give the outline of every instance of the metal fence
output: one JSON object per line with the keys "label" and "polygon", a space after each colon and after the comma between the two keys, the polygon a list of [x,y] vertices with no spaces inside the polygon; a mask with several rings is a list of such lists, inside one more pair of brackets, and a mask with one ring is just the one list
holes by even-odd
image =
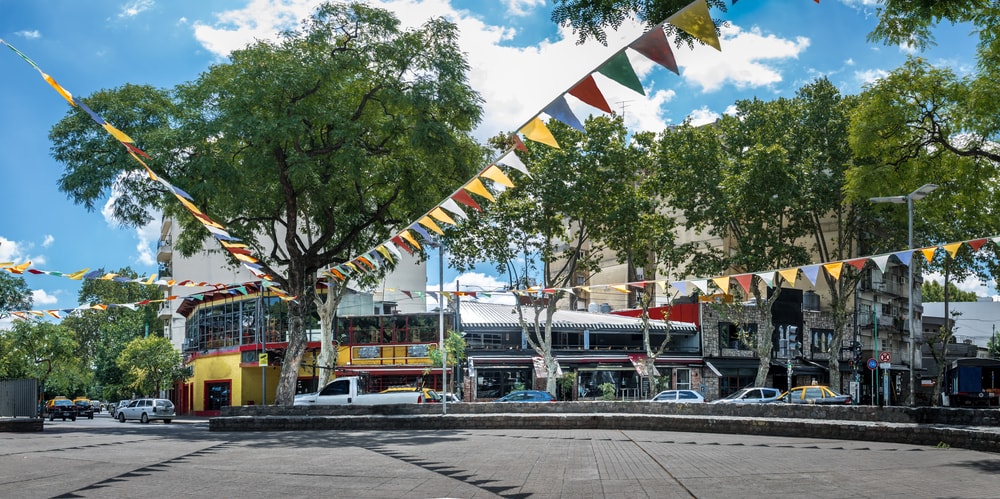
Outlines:
{"label": "metal fence", "polygon": [[0,379],[0,417],[38,417],[38,379]]}

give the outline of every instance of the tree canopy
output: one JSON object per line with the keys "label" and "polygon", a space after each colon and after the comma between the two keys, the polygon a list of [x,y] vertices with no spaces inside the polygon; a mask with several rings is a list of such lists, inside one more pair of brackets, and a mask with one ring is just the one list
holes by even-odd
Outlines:
{"label": "tree canopy", "polygon": [[[289,303],[290,333],[276,403],[290,405],[306,340],[302,324],[314,302],[316,274],[375,246],[423,215],[483,166],[484,153],[469,134],[481,117],[480,98],[466,83],[467,63],[457,43],[457,26],[443,19],[432,19],[419,27],[405,31],[392,13],[359,3],[325,3],[297,30],[289,30],[276,42],[261,41],[232,53],[227,62],[213,66],[195,80],[170,90],[128,85],[82,98],[89,106],[138,140],[142,148],[154,157],[153,168],[191,195],[198,207],[250,246],[264,268],[286,292],[300,298]],[[173,245],[183,256],[202,249],[208,233],[176,201],[143,178],[138,166],[116,142],[95,128],[84,113],[75,109],[51,130],[54,157],[67,166],[59,186],[75,201],[92,208],[114,184],[121,192],[112,209],[124,223],[139,224],[149,220],[148,206],[157,206],[179,221],[183,232]]]}
{"label": "tree canopy", "polygon": [[[922,302],[945,302],[945,287],[939,282],[935,280],[932,280],[922,283]],[[952,282],[947,282],[948,294],[948,301],[953,302],[974,302],[978,300],[976,293],[971,291],[962,291]]]}
{"label": "tree canopy", "polygon": [[[603,44],[607,44],[606,29],[616,30],[627,19],[633,18],[645,24],[647,28],[652,28],[691,3],[690,0],[554,0],[555,6],[551,18],[557,25],[570,27],[578,37],[578,44],[592,38]],[[669,24],[663,26],[668,36],[673,36],[678,45],[685,44],[692,47],[696,42],[695,38]],[[725,0],[707,0],[708,6],[717,9],[723,13],[728,12]],[[725,21],[713,19],[716,29],[725,25]]]}

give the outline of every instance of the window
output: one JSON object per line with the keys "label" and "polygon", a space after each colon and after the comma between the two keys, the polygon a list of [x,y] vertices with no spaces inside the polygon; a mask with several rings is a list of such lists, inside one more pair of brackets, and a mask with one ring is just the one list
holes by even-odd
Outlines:
{"label": "window", "polygon": [[757,324],[745,324],[742,328],[736,324],[725,322],[720,322],[718,326],[719,330],[719,343],[720,349],[726,349],[747,350],[751,348],[746,341],[755,336],[757,329]]}
{"label": "window", "polygon": [[676,388],[680,390],[691,390],[691,373],[690,369],[684,368],[675,369]]}
{"label": "window", "polygon": [[231,394],[230,396],[231,385],[231,381],[223,381],[219,382],[205,382],[205,410],[218,411],[223,407],[231,405]]}
{"label": "window", "polygon": [[833,330],[827,329],[812,329],[812,336],[811,351],[814,353],[825,353],[829,352],[833,341]]}

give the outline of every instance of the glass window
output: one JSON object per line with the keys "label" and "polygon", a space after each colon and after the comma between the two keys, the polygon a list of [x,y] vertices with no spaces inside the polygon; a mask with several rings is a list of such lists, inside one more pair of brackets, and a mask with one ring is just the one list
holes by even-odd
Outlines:
{"label": "glass window", "polygon": [[221,410],[222,407],[231,405],[231,384],[228,380],[223,382],[209,382],[205,383],[205,410]]}
{"label": "glass window", "polygon": [[808,387],[805,391],[805,400],[811,400],[820,398],[824,398],[821,389],[818,387]]}
{"label": "glass window", "polygon": [[691,390],[691,374],[690,369],[684,368],[679,368],[675,370],[676,384],[676,389],[682,389]]}

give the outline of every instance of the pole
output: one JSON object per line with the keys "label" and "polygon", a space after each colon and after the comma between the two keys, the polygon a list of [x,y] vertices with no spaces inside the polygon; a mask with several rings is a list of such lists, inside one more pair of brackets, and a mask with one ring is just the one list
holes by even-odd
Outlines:
{"label": "pole", "polygon": [[439,295],[438,299],[439,305],[439,350],[442,355],[442,390],[446,391],[441,394],[442,415],[447,415],[447,396],[445,395],[447,388],[447,353],[445,349],[444,328],[444,285],[443,280],[444,274],[443,270],[444,264],[444,260],[443,256],[444,250],[443,243],[439,247]]}
{"label": "pole", "polygon": [[908,346],[909,368],[909,407],[915,407],[915,371],[914,367],[915,357],[915,344],[913,308],[914,287],[913,278],[913,267],[916,263],[912,256],[913,250],[913,194],[907,196],[908,220],[908,248],[910,255],[910,263],[908,266],[908,293],[907,297],[908,307],[908,320],[909,342]]}
{"label": "pole", "polygon": [[876,367],[873,373],[873,405],[880,406],[879,389],[880,391],[879,366],[880,362],[878,362],[879,352],[878,323],[877,304],[878,306],[877,299],[873,309],[873,325],[874,347],[873,356],[876,360]]}

